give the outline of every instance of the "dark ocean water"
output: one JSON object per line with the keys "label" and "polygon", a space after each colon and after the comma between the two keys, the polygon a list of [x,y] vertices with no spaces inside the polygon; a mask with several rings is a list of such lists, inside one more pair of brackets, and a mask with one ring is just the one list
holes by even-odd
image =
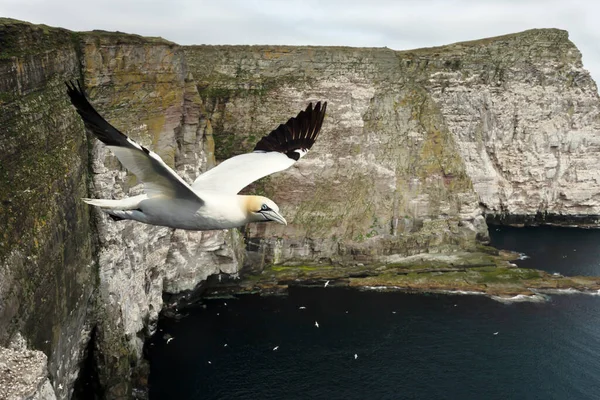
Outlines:
{"label": "dark ocean water", "polygon": [[493,245],[498,248],[518,251],[529,257],[517,262],[519,266],[527,268],[534,268],[551,272],[557,272],[567,276],[581,275],[594,276],[600,276],[600,230],[594,229],[582,229],[551,227],[532,227],[524,228],[502,227],[490,227],[490,233]]}
{"label": "dark ocean water", "polygon": [[[501,303],[481,296],[435,295],[365,292],[335,288],[297,289],[284,297],[245,296],[237,299],[207,301],[206,308],[198,307],[179,320],[163,319],[149,349],[151,365],[150,399],[517,399],[600,399],[600,297],[585,295],[553,295],[544,303]],[[493,232],[494,244],[526,253],[531,257],[518,263],[555,272],[600,275],[600,232],[546,228],[519,230],[503,228]],[[174,339],[167,345],[164,334],[170,334]]]}

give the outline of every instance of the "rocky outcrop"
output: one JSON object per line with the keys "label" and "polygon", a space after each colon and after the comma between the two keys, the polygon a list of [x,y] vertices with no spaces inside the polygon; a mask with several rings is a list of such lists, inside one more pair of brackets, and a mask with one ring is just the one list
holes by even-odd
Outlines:
{"label": "rocky outcrop", "polygon": [[93,227],[90,223],[88,208],[78,199],[87,195],[88,159],[87,141],[79,120],[64,94],[64,81],[80,77],[78,49],[70,31],[0,19],[0,124],[2,130],[0,144],[0,346],[6,346],[21,334],[25,337],[29,348],[43,351],[48,357],[48,371],[59,399],[68,397],[77,375],[85,344],[89,334],[89,304],[96,283],[97,267],[92,256]]}
{"label": "rocky outcrop", "polygon": [[[19,400],[23,399],[40,400],[56,400],[57,397],[48,377],[48,361],[46,356],[43,352],[28,350],[24,339],[19,335],[15,335],[11,343],[9,348],[0,347],[0,398],[8,400]],[[58,384],[61,386],[58,389],[62,391],[62,384]]]}
{"label": "rocky outcrop", "polygon": [[[132,379],[145,373],[140,369],[144,339],[154,331],[164,294],[191,291],[212,274],[237,274],[241,265],[259,271],[271,265],[334,265],[343,277],[353,268],[368,269],[371,262],[426,253],[461,255],[478,248],[478,242],[487,239],[486,215],[555,215],[570,223],[581,215],[599,215],[594,167],[598,162],[599,101],[596,86],[581,65],[581,56],[564,31],[540,30],[436,48],[399,52],[385,49],[261,46],[179,46],[161,39],[97,31],[80,33],[0,19],[0,121],[6,132],[0,139],[0,233],[0,344],[5,346],[21,332],[30,348],[41,350],[48,356],[48,375],[58,399],[69,398],[84,354],[92,356],[93,372],[107,399],[130,396]],[[137,141],[153,149],[188,181],[225,158],[251,150],[258,139],[312,101],[323,100],[330,102],[323,130],[312,152],[289,170],[266,178],[246,189],[275,199],[290,225],[253,224],[241,232],[187,232],[129,222],[115,223],[79,201],[80,197],[117,198],[140,193],[142,187],[99,142],[85,135],[82,124],[68,101],[62,81],[80,78],[93,104],[110,122]]]}

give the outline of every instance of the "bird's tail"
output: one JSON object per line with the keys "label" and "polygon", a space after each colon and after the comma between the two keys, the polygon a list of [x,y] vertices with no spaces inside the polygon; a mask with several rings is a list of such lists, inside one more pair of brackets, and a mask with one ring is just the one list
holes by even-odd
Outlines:
{"label": "bird's tail", "polygon": [[136,196],[118,200],[104,199],[99,199],[81,198],[85,203],[105,209],[110,210],[128,210],[137,209],[141,201],[147,198],[146,194]]}

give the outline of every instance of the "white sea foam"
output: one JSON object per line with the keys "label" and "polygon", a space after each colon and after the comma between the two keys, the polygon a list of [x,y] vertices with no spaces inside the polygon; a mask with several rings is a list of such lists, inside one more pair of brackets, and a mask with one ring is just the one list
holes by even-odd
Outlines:
{"label": "white sea foam", "polygon": [[485,295],[485,293],[484,292],[474,291],[453,290],[445,290],[440,292],[447,294],[466,295]]}
{"label": "white sea foam", "polygon": [[403,288],[398,286],[364,286],[360,289],[369,290],[381,291],[400,290],[404,290],[407,288]]}
{"label": "white sea foam", "polygon": [[525,302],[539,302],[537,303],[545,302],[549,300],[549,296],[541,294],[526,295],[520,294],[518,295],[509,297],[501,296],[490,296],[491,299],[504,303]]}

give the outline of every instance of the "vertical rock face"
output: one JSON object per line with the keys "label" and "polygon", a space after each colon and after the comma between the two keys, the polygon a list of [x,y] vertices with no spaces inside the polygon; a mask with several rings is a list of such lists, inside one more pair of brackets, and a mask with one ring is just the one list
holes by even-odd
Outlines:
{"label": "vertical rock face", "polygon": [[87,144],[81,124],[64,95],[64,81],[79,77],[79,59],[71,32],[4,19],[0,19],[0,146],[0,346],[5,346],[22,332],[29,346],[44,351],[48,357],[48,369],[59,398],[66,398],[77,375],[78,365],[89,330],[87,326],[88,303],[94,288],[96,273],[92,257],[92,228],[89,222],[87,208],[78,200],[87,194],[86,182],[88,169]]}
{"label": "vertical rock face", "polygon": [[397,52],[386,49],[234,46],[191,46],[184,49],[211,122],[218,161],[251,149],[257,139],[291,116],[311,100],[330,101],[323,132],[310,155],[290,169],[253,186],[283,205],[283,212],[291,223],[289,227],[254,224],[247,231],[250,250],[256,250],[254,261],[275,262],[372,259],[390,253],[409,255],[472,246],[476,238],[485,239],[488,233],[482,214],[499,217],[510,215],[529,217],[540,213],[570,224],[580,215],[599,215],[599,181],[594,167],[600,157],[600,103],[596,86],[582,66],[580,53],[563,30],[545,29],[429,49]]}
{"label": "vertical rock face", "polygon": [[442,115],[458,144],[458,148],[474,186],[487,212],[526,215],[545,213],[561,215],[600,214],[600,177],[597,166],[600,155],[600,102],[596,85],[582,65],[580,52],[568,39],[568,32],[557,30],[532,30],[521,34],[404,53],[400,56],[404,64],[421,65],[428,63],[429,79],[424,84],[440,108]]}
{"label": "vertical rock face", "polygon": [[264,193],[279,203],[290,225],[256,224],[248,228],[249,241],[266,262],[277,262],[330,260],[351,261],[371,260],[391,253],[407,255],[444,249],[473,246],[477,237],[487,237],[487,231],[465,166],[441,110],[428,91],[401,68],[397,52],[385,49],[316,48],[311,47],[217,47],[195,46],[184,49],[213,128],[217,160],[250,150],[259,138],[304,107],[308,101],[325,100],[329,102],[328,113],[320,136],[311,153],[290,169],[260,182],[251,189]]}
{"label": "vertical rock face", "polygon": [[[153,330],[163,303],[162,292],[178,292],[192,289],[209,275],[222,272],[237,273],[237,259],[230,246],[231,235],[226,232],[187,232],[126,221],[116,223],[99,212],[95,216],[98,231],[99,257],[98,330],[97,349],[100,377],[108,398],[126,397],[129,390],[131,365],[135,365],[142,357],[143,341]],[[182,52],[178,46],[160,39],[152,40],[133,36],[94,32],[82,36],[83,70],[86,88],[92,103],[113,125],[138,142],[152,149],[187,180],[191,181],[209,161],[204,151],[203,126],[200,120],[200,104],[197,90],[190,78]],[[93,146],[93,173],[92,198],[120,198],[141,193],[142,186],[133,175],[127,173],[107,148],[95,140]]]}

